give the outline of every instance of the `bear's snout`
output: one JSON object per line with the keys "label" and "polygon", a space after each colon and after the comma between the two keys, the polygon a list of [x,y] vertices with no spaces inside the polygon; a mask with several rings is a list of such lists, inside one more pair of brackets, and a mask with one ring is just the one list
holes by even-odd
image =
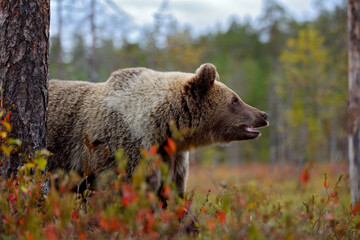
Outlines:
{"label": "bear's snout", "polygon": [[267,120],[268,116],[268,115],[265,111],[262,115],[263,119],[266,120]]}
{"label": "bear's snout", "polygon": [[264,127],[268,126],[268,122],[266,121],[268,118],[268,114],[265,112],[258,110],[258,113],[256,115],[256,119],[254,125],[254,127]]}

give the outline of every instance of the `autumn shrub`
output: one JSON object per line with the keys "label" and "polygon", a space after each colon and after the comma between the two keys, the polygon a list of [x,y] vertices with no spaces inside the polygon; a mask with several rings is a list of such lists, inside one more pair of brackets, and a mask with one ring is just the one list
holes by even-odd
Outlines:
{"label": "autumn shrub", "polygon": [[[116,174],[110,171],[102,173],[97,179],[95,188],[89,188],[82,192],[74,190],[82,183],[86,183],[88,176],[80,176],[74,172],[57,171],[52,173],[45,173],[46,159],[49,153],[44,150],[30,157],[24,157],[25,164],[19,168],[17,175],[7,179],[0,179],[0,239],[195,239],[359,239],[359,218],[358,213],[360,205],[353,206],[348,204],[348,191],[342,176],[335,180],[333,176],[325,174],[322,180],[317,179],[316,184],[322,188],[314,195],[309,194],[305,202],[298,198],[298,190],[303,195],[308,193],[301,187],[293,188],[293,192],[286,193],[288,197],[274,197],[274,193],[262,184],[254,182],[225,186],[214,194],[210,188],[205,195],[193,188],[182,198],[178,197],[175,188],[170,179],[166,164],[162,163],[155,146],[149,151],[143,151],[143,157],[135,172],[131,184],[123,181],[126,176],[125,165],[126,160],[120,150],[116,155],[117,163]],[[153,168],[160,168],[164,185],[161,194],[168,199],[166,208],[146,182],[146,177]],[[20,141],[8,139],[8,132],[12,129],[8,124],[8,117],[1,115],[1,151],[7,156],[19,147]],[[48,194],[43,194],[43,187],[46,182],[51,183]],[[169,146],[170,150],[176,146]]]}

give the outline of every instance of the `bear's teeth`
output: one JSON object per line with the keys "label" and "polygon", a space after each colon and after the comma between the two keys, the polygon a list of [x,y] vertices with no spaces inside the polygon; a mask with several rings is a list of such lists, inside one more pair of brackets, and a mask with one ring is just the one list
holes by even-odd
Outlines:
{"label": "bear's teeth", "polygon": [[252,132],[258,133],[259,131],[258,130],[251,127],[246,127],[245,129],[247,130],[245,131]]}

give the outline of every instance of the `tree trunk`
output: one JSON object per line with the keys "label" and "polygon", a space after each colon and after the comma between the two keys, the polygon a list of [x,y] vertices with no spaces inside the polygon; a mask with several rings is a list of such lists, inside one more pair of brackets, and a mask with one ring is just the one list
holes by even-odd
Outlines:
{"label": "tree trunk", "polygon": [[234,142],[230,144],[229,144],[226,149],[227,158],[226,159],[228,164],[232,166],[239,166],[241,163],[241,158],[239,150],[239,144],[238,142]]}
{"label": "tree trunk", "polygon": [[[22,146],[21,153],[28,155],[33,155],[35,150],[41,149],[46,147],[46,112],[48,100],[47,84],[48,74],[48,48],[49,44],[50,0],[16,0],[12,1],[0,1],[0,67],[1,107],[7,110],[12,109],[10,120],[12,127],[12,131],[10,137],[22,140]],[[22,164],[23,160],[19,153],[12,153],[9,158],[3,154],[2,159],[3,161],[0,167],[0,173],[3,178],[9,178],[12,173],[16,174],[18,167]]]}
{"label": "tree trunk", "polygon": [[348,0],[348,75],[349,79],[348,80],[348,148],[349,170],[350,178],[351,198],[351,202],[356,205],[360,199],[360,134],[359,129],[360,120],[359,122],[360,112],[360,51],[359,20],[359,0]]}
{"label": "tree trunk", "polygon": [[58,24],[58,30],[57,43],[58,51],[56,60],[57,64],[57,78],[60,79],[64,79],[64,73],[63,58],[62,39],[62,28],[63,24],[62,9],[63,4],[62,1],[64,0],[58,0],[57,2],[57,6]]}
{"label": "tree trunk", "polygon": [[96,35],[95,16],[95,12],[96,6],[95,8],[96,0],[91,0],[90,7],[90,19],[91,35],[92,43],[90,52],[89,57],[89,73],[90,81],[92,82],[96,82],[97,80],[96,64],[95,60],[96,48]]}
{"label": "tree trunk", "polygon": [[337,131],[337,127],[338,125],[336,116],[333,116],[331,120],[330,141],[329,139],[330,162],[333,163],[337,162],[338,158],[339,160],[338,146],[337,141],[338,143]]}

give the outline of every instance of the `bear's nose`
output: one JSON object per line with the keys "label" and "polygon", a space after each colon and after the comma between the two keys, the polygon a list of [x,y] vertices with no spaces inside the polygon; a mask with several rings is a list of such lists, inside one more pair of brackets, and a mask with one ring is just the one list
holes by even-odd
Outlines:
{"label": "bear's nose", "polygon": [[268,117],[268,114],[266,113],[265,114],[264,112],[263,117],[265,121]]}

